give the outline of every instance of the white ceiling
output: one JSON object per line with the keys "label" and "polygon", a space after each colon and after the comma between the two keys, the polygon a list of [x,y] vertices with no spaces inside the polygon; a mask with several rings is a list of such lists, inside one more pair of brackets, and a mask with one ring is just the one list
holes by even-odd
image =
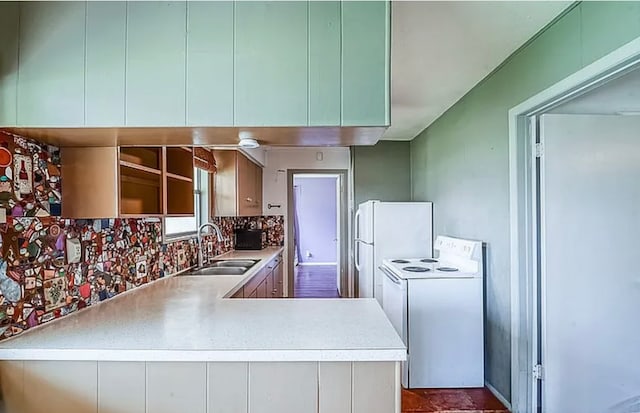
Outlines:
{"label": "white ceiling", "polygon": [[516,50],[557,16],[572,2],[563,1],[392,1],[391,91],[391,126],[384,135],[383,140],[411,140],[441,115]]}
{"label": "white ceiling", "polygon": [[624,114],[629,115],[640,115],[640,69],[636,69],[631,72],[609,82],[560,106],[553,109],[549,113],[570,114],[589,114],[612,115]]}

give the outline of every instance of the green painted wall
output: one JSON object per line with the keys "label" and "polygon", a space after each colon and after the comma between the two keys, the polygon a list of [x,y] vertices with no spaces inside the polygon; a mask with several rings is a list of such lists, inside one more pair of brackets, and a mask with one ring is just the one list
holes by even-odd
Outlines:
{"label": "green painted wall", "polygon": [[511,396],[510,381],[510,356],[509,192],[508,178],[508,110],[525,100],[622,45],[640,36],[640,2],[586,2],[580,3],[515,54],[499,69],[482,82],[411,142],[412,194],[414,200],[429,200],[434,202],[435,232],[483,240],[488,243],[486,289],[487,316],[486,337],[486,380],[509,400]]}
{"label": "green painted wall", "polygon": [[357,146],[352,148],[355,201],[355,205],[371,199],[386,201],[409,201],[411,196],[410,155],[410,142],[386,141],[381,141],[373,146]]}

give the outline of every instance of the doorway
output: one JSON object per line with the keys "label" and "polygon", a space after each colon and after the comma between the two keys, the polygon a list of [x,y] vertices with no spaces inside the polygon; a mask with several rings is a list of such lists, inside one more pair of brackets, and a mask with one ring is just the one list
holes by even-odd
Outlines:
{"label": "doorway", "polygon": [[337,298],[347,295],[346,258],[346,227],[346,214],[347,196],[345,187],[346,171],[315,170],[311,171],[290,170],[288,182],[289,208],[288,218],[289,296],[296,298]]}
{"label": "doorway", "polygon": [[514,412],[557,412],[574,411],[584,413],[640,411],[640,378],[632,366],[640,365],[640,331],[632,326],[640,309],[640,289],[635,269],[635,257],[640,246],[638,211],[640,189],[636,183],[640,172],[640,71],[640,41],[624,47],[511,110],[509,114],[510,139],[512,270],[512,407]]}

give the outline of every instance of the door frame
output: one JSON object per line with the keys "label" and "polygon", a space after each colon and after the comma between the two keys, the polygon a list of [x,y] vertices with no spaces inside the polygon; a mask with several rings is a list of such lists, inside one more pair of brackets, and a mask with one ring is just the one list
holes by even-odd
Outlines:
{"label": "door frame", "polygon": [[294,298],[295,285],[294,250],[294,223],[293,218],[295,213],[293,200],[294,186],[294,175],[331,175],[338,176],[340,185],[338,202],[339,208],[338,214],[340,230],[338,235],[339,243],[339,255],[337,256],[340,284],[340,290],[343,296],[348,296],[351,290],[348,267],[349,266],[348,255],[348,230],[349,226],[348,215],[348,205],[349,201],[348,186],[349,171],[346,169],[287,169],[287,219],[286,225],[287,237],[286,247],[287,253],[287,289],[289,298]]}
{"label": "door frame", "polygon": [[559,105],[596,88],[613,79],[640,67],[640,36],[509,110],[508,114],[509,140],[510,241],[511,321],[511,408],[514,413],[528,413],[536,411],[538,398],[537,383],[533,373],[538,350],[537,326],[539,322],[537,301],[538,297],[538,285],[541,275],[539,245],[541,238],[539,232],[538,207],[539,203],[536,152],[537,116]]}

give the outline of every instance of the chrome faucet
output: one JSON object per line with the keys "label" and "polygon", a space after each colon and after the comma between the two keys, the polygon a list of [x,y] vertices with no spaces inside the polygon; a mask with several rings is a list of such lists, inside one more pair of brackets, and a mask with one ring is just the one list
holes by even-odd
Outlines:
{"label": "chrome faucet", "polygon": [[214,223],[203,223],[198,229],[197,235],[198,247],[198,265],[200,268],[203,267],[204,262],[202,240],[202,230],[207,227],[209,227],[213,229],[217,239],[219,243],[224,243],[224,238],[220,229],[218,225]]}

